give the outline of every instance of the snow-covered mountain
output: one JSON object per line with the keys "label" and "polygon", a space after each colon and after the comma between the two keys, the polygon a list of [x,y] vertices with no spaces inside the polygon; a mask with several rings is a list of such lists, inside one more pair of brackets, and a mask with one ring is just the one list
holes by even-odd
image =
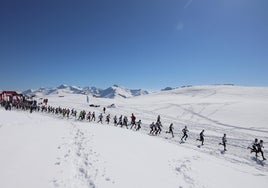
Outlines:
{"label": "snow-covered mountain", "polygon": [[59,94],[65,93],[74,94],[78,94],[83,93],[83,89],[75,86],[70,86],[63,84],[55,88],[49,87],[42,87],[38,89],[34,90],[33,89],[29,89],[23,92],[23,94],[31,96],[40,96],[44,95]]}
{"label": "snow-covered mountain", "polygon": [[129,89],[121,87],[117,85],[113,85],[113,86],[101,91],[100,96],[100,97],[105,98],[114,98],[118,97],[129,98],[135,96],[144,95],[148,94],[148,92],[144,90],[139,89],[137,90]]}
{"label": "snow-covered mountain", "polygon": [[22,93],[29,96],[37,96],[54,95],[75,94],[89,94],[96,97],[107,98],[118,98],[116,97],[123,98],[128,98],[141,95],[145,95],[149,93],[148,91],[139,89],[129,89],[116,85],[114,85],[106,89],[103,89],[95,87],[83,87],[71,86],[64,84],[61,85],[55,88],[47,87],[49,88],[42,87],[36,90],[30,89],[27,90]]}
{"label": "snow-covered mountain", "polygon": [[176,89],[171,87],[167,87],[163,89],[160,90],[163,91],[169,91],[174,89]]}

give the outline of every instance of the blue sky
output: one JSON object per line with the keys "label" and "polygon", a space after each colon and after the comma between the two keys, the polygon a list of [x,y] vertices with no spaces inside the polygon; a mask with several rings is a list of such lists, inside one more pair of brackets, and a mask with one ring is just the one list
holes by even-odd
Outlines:
{"label": "blue sky", "polygon": [[1,67],[0,80],[0,90],[13,89],[20,90],[50,86],[57,86],[62,83],[80,86],[94,86],[105,88],[113,84],[117,84],[130,88],[139,88],[153,90],[161,89],[167,86],[175,87],[183,85],[197,85],[231,83],[239,85],[260,86],[268,86],[268,0],[139,0],[0,0],[0,63]]}

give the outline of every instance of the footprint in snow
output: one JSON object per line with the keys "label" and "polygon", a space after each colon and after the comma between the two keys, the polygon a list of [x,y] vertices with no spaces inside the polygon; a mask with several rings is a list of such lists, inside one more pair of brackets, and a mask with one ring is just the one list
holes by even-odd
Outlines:
{"label": "footprint in snow", "polygon": [[60,186],[58,182],[58,180],[53,180],[53,183],[55,187],[59,187]]}

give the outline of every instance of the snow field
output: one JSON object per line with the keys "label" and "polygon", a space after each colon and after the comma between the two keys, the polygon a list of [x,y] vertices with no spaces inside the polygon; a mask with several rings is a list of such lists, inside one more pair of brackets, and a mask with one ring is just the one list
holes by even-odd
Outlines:
{"label": "snow field", "polygon": [[[133,112],[138,119],[142,120],[142,129],[138,132],[109,125],[64,118],[46,113],[32,113],[20,111],[5,111],[0,107],[0,187],[10,188],[21,187],[75,187],[79,188],[88,187],[172,187],[195,188],[201,187],[212,188],[241,187],[245,188],[254,186],[261,187],[266,187],[268,180],[268,168],[266,163],[255,159],[246,148],[252,142],[255,137],[268,141],[267,110],[268,88],[254,88],[223,86],[200,86],[192,88],[185,88],[157,93],[128,99],[110,99],[90,98],[92,103],[102,106],[98,108],[89,108],[84,95],[67,94],[63,97],[49,96],[49,105],[73,108],[78,110],[95,111],[97,117],[103,107],[114,103],[117,108],[107,108],[107,113],[118,116],[122,114],[129,117]],[[164,126],[161,136],[148,136],[149,124],[155,120],[159,113]],[[181,130],[186,124],[190,130],[187,142],[180,144]],[[205,145],[200,147],[196,139],[202,129],[205,129]],[[223,152],[223,147],[218,145],[224,132],[227,134],[227,152]],[[175,139],[165,133],[170,123],[174,123]],[[264,149],[266,158],[268,149]]]}

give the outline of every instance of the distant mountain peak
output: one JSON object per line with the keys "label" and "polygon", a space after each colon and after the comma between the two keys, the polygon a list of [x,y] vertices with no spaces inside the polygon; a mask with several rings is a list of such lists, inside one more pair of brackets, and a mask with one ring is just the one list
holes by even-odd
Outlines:
{"label": "distant mountain peak", "polygon": [[64,89],[68,87],[70,87],[66,84],[62,84],[57,87],[59,89]]}
{"label": "distant mountain peak", "polygon": [[89,87],[89,86],[81,88],[81,87],[74,86],[70,86],[66,84],[62,84],[55,88],[40,88],[36,90],[33,90],[29,89],[23,92],[23,94],[30,95],[40,96],[47,95],[57,95],[72,94],[87,94],[103,98],[115,98],[119,97],[120,98],[128,98],[136,96],[148,94],[149,92],[144,90],[138,89],[134,90],[132,89],[128,89],[115,84],[112,86],[106,89],[102,89],[95,87]]}
{"label": "distant mountain peak", "polygon": [[171,87],[167,87],[163,89],[160,90],[163,91],[169,91],[175,89]]}

